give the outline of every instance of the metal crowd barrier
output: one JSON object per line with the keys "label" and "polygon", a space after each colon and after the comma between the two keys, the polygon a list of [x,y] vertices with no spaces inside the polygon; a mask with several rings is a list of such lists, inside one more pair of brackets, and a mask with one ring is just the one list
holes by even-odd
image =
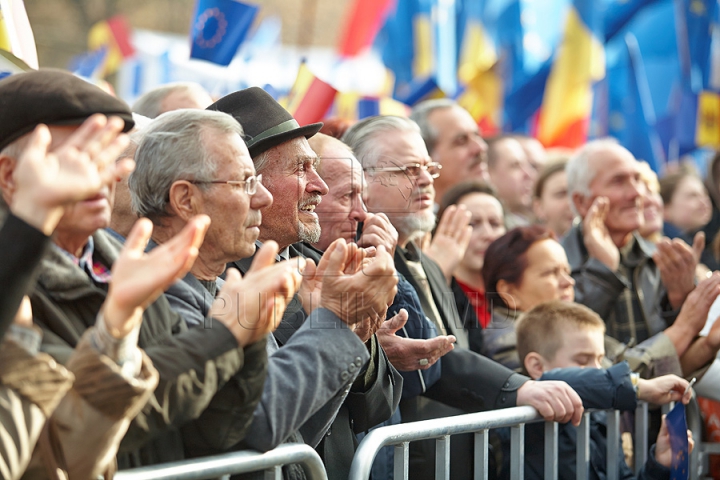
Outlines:
{"label": "metal crowd barrier", "polygon": [[[511,480],[522,480],[524,473],[524,424],[543,421],[541,417],[533,407],[525,406],[382,427],[371,431],[359,445],[352,463],[349,480],[368,480],[375,456],[383,446],[395,446],[394,478],[408,480],[409,460],[409,442],[436,438],[436,480],[450,480],[450,435],[474,432],[475,480],[488,479],[489,429],[511,427]],[[158,480],[162,479],[199,480],[241,473],[264,471],[264,480],[282,480],[281,467],[288,464],[300,464],[309,480],[327,480],[327,475],[318,453],[306,444],[284,444],[266,453],[245,451],[117,472],[117,480]],[[625,454],[620,447],[620,411],[607,410],[607,437],[619,440],[607,442],[607,480],[618,480],[617,456]],[[587,480],[589,476],[590,442],[590,411],[586,411],[577,430],[577,480]],[[635,469],[636,473],[646,461],[648,447],[647,426],[648,409],[646,403],[640,401],[635,417],[635,442],[634,449]],[[558,479],[558,423],[545,421],[545,479]]]}
{"label": "metal crowd barrier", "polygon": [[[436,438],[436,480],[450,480],[450,435],[474,432],[475,450],[474,480],[488,479],[488,441],[490,428],[511,427],[511,480],[522,480],[524,475],[524,424],[542,421],[542,418],[534,408],[525,406],[389,426],[376,429],[370,432],[359,445],[352,463],[349,480],[365,480],[369,478],[374,459],[381,448],[390,445],[394,445],[394,480],[408,479],[409,456],[409,442]],[[617,456],[625,454],[620,447],[620,411],[610,409],[607,413],[608,426],[607,437],[619,440],[607,442],[607,480],[618,480]],[[577,479],[587,480],[589,476],[590,444],[590,412],[586,411],[577,432]],[[641,401],[636,412],[634,457],[636,473],[645,462],[648,447],[647,430],[647,404]],[[558,424],[554,422],[545,422],[545,479],[558,479],[557,453]]]}
{"label": "metal crowd barrier", "polygon": [[164,464],[148,467],[120,471],[114,476],[118,480],[157,480],[161,479],[196,480],[220,477],[224,475],[264,471],[264,480],[282,480],[281,466],[289,464],[300,464],[303,469],[308,480],[327,480],[327,475],[320,457],[314,449],[305,444],[284,444],[272,450],[264,453],[252,451],[242,451],[226,454]]}

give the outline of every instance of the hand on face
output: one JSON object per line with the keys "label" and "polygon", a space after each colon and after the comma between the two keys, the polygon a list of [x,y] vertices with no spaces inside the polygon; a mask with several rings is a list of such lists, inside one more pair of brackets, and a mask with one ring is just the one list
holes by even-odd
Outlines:
{"label": "hand on face", "polygon": [[301,272],[305,267],[305,259],[293,259],[275,263],[275,259],[278,252],[278,245],[273,241],[266,241],[257,253],[250,268],[243,278],[236,269],[228,269],[226,276],[226,282],[214,302],[209,315],[222,322],[233,334],[241,347],[255,343],[277,327],[288,304],[299,287],[301,280]]}
{"label": "hand on face", "polygon": [[112,276],[107,297],[103,307],[103,313],[108,331],[117,338],[124,338],[141,320],[144,309],[158,298],[172,283],[181,278],[191,269],[210,222],[207,216],[202,215],[193,218],[180,233],[167,242],[146,253],[145,248],[152,232],[152,223],[146,219],[138,220],[131,231],[123,249],[112,267]]}
{"label": "hand on face", "polygon": [[364,221],[362,233],[357,243],[359,247],[377,247],[382,244],[389,253],[393,256],[398,239],[398,233],[388,218],[384,213],[373,214],[368,212]]}
{"label": "hand on face", "polygon": [[93,115],[63,142],[50,152],[52,138],[47,127],[40,124],[30,136],[13,172],[14,191],[10,206],[12,212],[48,235],[53,231],[63,214],[65,207],[96,195],[108,184],[130,173],[135,165],[129,158],[114,164],[117,157],[128,144],[128,137],[120,133],[124,124],[118,116],[107,119],[104,115]]}
{"label": "hand on face", "polygon": [[695,271],[705,245],[705,237],[703,232],[698,232],[695,236],[692,248],[679,238],[671,240],[664,237],[657,245],[657,252],[652,256],[660,272],[663,283],[667,291],[669,301],[674,309],[680,308],[688,295],[695,287]]}
{"label": "hand on face", "polygon": [[620,255],[619,251],[612,238],[605,222],[610,209],[609,199],[606,197],[597,197],[593,202],[587,214],[583,220],[583,232],[584,242],[588,252],[589,256],[598,260],[604,264],[612,271],[616,271],[619,265]]}

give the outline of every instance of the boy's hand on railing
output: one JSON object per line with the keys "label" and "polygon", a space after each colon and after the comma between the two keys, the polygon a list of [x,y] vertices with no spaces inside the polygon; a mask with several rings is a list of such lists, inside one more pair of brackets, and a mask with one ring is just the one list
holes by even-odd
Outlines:
{"label": "boy's hand on railing", "polygon": [[[661,428],[657,438],[655,449],[655,458],[658,463],[668,468],[671,468],[672,458],[672,453],[669,434],[666,422],[666,416],[663,414]],[[692,452],[694,448],[694,442],[691,430],[687,430],[689,448],[688,453]]]}
{"label": "boy's hand on railing", "polygon": [[547,421],[556,421],[560,423],[566,423],[570,421],[576,426],[580,424],[584,410],[581,398],[567,383],[560,381],[545,381],[539,382],[531,380],[522,385],[518,390],[516,402],[518,406],[527,405],[534,407],[543,417]]}
{"label": "boy's hand on railing", "polygon": [[638,379],[638,387],[637,394],[639,400],[643,400],[655,404],[665,404],[674,401],[682,401],[685,405],[689,402],[692,396],[692,391],[688,389],[688,381],[675,375],[667,375],[647,380],[645,379]]}

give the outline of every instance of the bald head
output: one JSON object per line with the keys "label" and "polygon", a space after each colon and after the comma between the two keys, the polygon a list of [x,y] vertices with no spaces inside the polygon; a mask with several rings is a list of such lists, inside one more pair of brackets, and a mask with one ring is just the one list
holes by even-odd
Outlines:
{"label": "bald head", "polygon": [[319,218],[321,233],[320,239],[314,246],[324,251],[336,238],[343,238],[349,242],[355,241],[358,223],[364,221],[367,215],[363,201],[364,183],[362,167],[355,157],[351,149],[344,143],[330,136],[319,133],[309,139],[310,146],[320,157],[320,164],[318,172],[328,186],[329,192],[322,200],[315,210]]}

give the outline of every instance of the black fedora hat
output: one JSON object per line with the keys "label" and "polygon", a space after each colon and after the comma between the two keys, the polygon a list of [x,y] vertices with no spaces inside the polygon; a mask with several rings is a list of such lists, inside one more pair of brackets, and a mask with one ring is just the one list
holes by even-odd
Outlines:
{"label": "black fedora hat", "polygon": [[211,105],[206,109],[224,112],[233,116],[241,125],[245,133],[245,140],[251,156],[254,158],[272,148],[295,138],[302,137],[309,138],[316,134],[322,127],[324,123],[315,123],[304,126],[300,126],[290,113],[274,100],[272,96],[259,87],[252,87],[226,95]]}

